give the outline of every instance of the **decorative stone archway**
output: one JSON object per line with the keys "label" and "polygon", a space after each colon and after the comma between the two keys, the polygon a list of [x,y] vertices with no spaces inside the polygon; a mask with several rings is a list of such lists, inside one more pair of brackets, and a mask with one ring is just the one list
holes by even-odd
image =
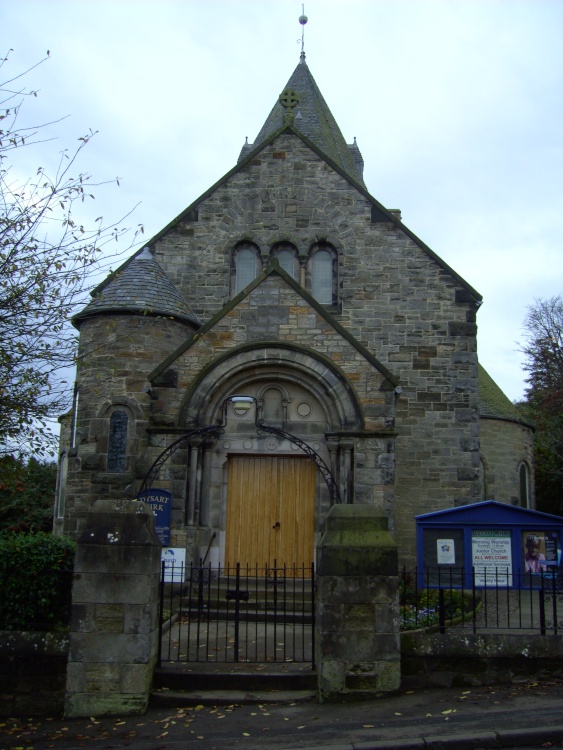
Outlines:
{"label": "decorative stone archway", "polygon": [[[303,440],[326,462],[337,482],[344,502],[350,501],[353,454],[352,442],[339,436],[343,432],[363,429],[362,411],[351,384],[332,362],[306,349],[277,343],[244,346],[217,360],[203,372],[184,397],[178,427],[191,428],[215,423],[226,399],[235,394],[251,396],[256,399],[258,409],[268,415],[266,420]],[[224,561],[227,544],[227,535],[233,525],[229,515],[229,502],[245,510],[241,503],[256,503],[249,517],[264,516],[264,536],[279,522],[276,513],[292,517],[302,512],[304,518],[292,521],[296,527],[308,525],[313,516],[310,549],[319,536],[322,521],[332,502],[323,479],[319,474],[311,487],[290,511],[278,508],[282,497],[287,497],[284,475],[297,483],[292,498],[300,495],[301,482],[311,484],[302,462],[308,460],[293,442],[278,436],[256,434],[255,413],[240,414],[229,404],[224,434],[212,441],[196,440],[190,447],[187,507],[188,533],[200,540],[196,543],[201,549],[204,528],[217,533],[210,558]],[[232,480],[235,470],[238,483],[237,495]],[[263,506],[272,502],[271,515]],[[287,560],[286,562],[307,562],[311,560]]]}

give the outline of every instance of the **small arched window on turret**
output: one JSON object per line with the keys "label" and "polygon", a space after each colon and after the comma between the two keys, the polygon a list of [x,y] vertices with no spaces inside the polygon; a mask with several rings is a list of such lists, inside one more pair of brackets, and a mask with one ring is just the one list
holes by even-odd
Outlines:
{"label": "small arched window on turret", "polygon": [[125,411],[116,410],[111,415],[110,419],[108,449],[107,464],[107,471],[110,473],[120,473],[126,471],[126,452],[127,444],[128,416]]}
{"label": "small arched window on turret", "polygon": [[528,465],[524,462],[522,462],[519,467],[519,485],[520,503],[521,507],[528,508],[530,507],[530,474]]}
{"label": "small arched window on turret", "polygon": [[294,246],[288,243],[280,243],[274,247],[272,255],[278,260],[279,264],[284,271],[296,281],[298,278],[298,271],[299,267],[296,250]]}
{"label": "small arched window on turret", "polygon": [[259,267],[259,259],[258,248],[250,243],[241,243],[234,248],[233,259],[233,272],[232,287],[234,295],[238,294],[256,278]]}
{"label": "small arched window on turret", "polygon": [[336,254],[332,247],[326,244],[319,243],[312,248],[310,259],[310,263],[311,295],[320,303],[326,305],[332,305],[336,304]]}

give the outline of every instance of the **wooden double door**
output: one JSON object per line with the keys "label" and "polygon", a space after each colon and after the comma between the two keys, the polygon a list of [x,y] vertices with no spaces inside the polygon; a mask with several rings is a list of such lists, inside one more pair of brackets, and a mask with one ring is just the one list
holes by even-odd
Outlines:
{"label": "wooden double door", "polygon": [[316,465],[310,458],[286,456],[231,456],[228,462],[227,522],[225,562],[230,565],[239,562],[243,565],[258,566],[278,564],[310,564],[313,560],[316,481]]}

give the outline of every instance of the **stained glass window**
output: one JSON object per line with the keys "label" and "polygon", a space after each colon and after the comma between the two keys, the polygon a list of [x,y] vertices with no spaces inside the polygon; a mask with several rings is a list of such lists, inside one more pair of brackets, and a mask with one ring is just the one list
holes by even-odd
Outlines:
{"label": "stained glass window", "polygon": [[127,412],[121,411],[114,411],[110,418],[110,426],[108,450],[107,469],[108,472],[124,472],[126,468],[126,457],[128,418]]}

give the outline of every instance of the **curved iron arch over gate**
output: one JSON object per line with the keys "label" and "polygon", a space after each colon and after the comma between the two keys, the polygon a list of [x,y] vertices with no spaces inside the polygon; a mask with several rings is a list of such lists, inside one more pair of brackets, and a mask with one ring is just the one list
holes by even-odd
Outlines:
{"label": "curved iron arch over gate", "polygon": [[227,420],[227,406],[229,402],[236,403],[238,408],[249,408],[254,403],[256,407],[255,425],[258,434],[269,433],[286,439],[298,447],[311,458],[312,458],[319,469],[326,483],[332,503],[342,503],[338,486],[329,468],[323,458],[308,444],[300,438],[282,429],[265,424],[263,419],[258,419],[258,404],[256,398],[249,396],[231,396],[224,400],[222,407],[222,414],[215,425],[194,429],[189,431],[165,448],[152,464],[143,481],[138,494],[150,489],[154,481],[158,476],[162,467],[176,451],[186,446],[193,437],[203,435],[218,436],[224,433]]}

